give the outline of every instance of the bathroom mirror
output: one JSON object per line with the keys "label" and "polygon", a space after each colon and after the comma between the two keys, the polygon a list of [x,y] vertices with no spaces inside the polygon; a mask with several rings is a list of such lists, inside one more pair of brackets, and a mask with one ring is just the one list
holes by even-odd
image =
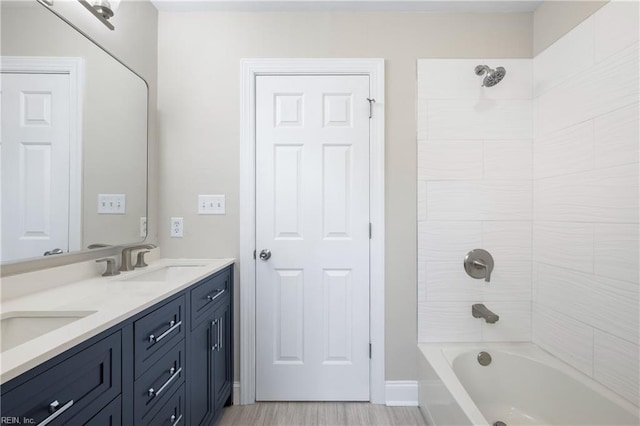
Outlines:
{"label": "bathroom mirror", "polygon": [[74,252],[109,245],[121,245],[142,241],[146,236],[147,188],[147,128],[148,86],[142,78],[45,6],[34,1],[1,1],[1,12],[1,155],[2,263],[14,262],[62,253]]}

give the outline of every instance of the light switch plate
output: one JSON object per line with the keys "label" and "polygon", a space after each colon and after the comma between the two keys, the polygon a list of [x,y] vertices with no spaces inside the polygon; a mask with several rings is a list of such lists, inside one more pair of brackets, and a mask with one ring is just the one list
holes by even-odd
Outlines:
{"label": "light switch plate", "polygon": [[171,220],[171,229],[170,233],[171,237],[175,237],[182,238],[183,236],[183,218],[181,217],[172,217]]}
{"label": "light switch plate", "polygon": [[198,214],[205,215],[225,215],[225,195],[198,195]]}
{"label": "light switch plate", "polygon": [[103,214],[122,215],[126,213],[126,194],[98,194],[98,208],[97,210],[98,214]]}

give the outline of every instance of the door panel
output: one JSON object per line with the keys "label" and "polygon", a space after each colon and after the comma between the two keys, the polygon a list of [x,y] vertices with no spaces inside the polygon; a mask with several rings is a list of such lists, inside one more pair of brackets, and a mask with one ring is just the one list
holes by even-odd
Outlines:
{"label": "door panel", "polygon": [[256,292],[257,296],[257,400],[369,400],[369,102],[369,78],[365,76],[259,76],[256,88],[256,228],[256,250],[269,249],[273,255],[268,261],[257,260]]}
{"label": "door panel", "polygon": [[67,253],[69,246],[69,179],[70,173],[69,106],[69,74],[22,74],[2,73],[2,80],[2,202],[2,261],[42,256],[44,252],[58,247]]}

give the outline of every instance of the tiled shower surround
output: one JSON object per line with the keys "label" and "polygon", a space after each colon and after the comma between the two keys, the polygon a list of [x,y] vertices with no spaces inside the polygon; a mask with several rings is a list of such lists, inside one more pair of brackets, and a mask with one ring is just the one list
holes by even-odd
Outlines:
{"label": "tiled shower surround", "polygon": [[[532,341],[638,405],[639,284],[639,159],[638,2],[611,2],[533,59],[419,60],[418,65],[418,335],[419,342],[470,341]],[[466,252],[481,247],[492,253],[496,264],[490,283],[468,277],[461,265]],[[481,88],[482,79],[472,72],[478,64],[506,67],[507,74],[502,82],[491,88]],[[501,316],[495,325],[471,317],[471,304],[480,302]]]}

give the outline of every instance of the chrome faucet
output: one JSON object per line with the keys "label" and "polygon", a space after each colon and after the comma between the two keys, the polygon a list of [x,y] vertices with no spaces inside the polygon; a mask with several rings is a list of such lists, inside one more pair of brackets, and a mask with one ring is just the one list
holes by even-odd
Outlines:
{"label": "chrome faucet", "polygon": [[487,323],[492,324],[499,320],[499,316],[491,311],[483,304],[472,304],[472,316],[475,318],[484,318]]}
{"label": "chrome faucet", "polygon": [[127,247],[122,250],[122,257],[121,262],[120,271],[131,271],[135,268],[132,264],[132,259],[131,252],[136,250],[149,249],[153,249],[157,247],[153,244],[143,244],[139,245]]}

